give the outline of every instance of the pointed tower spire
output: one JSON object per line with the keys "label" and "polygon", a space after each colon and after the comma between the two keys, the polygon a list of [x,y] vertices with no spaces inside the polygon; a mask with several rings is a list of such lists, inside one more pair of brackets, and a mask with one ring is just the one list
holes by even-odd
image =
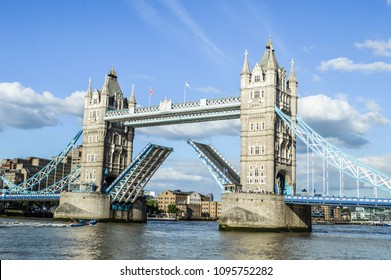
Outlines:
{"label": "pointed tower spire", "polygon": [[275,56],[274,52],[274,48],[272,43],[271,36],[270,36],[266,46],[266,50],[265,50],[264,54],[260,63],[261,68],[265,69],[275,69],[279,68],[279,65]]}
{"label": "pointed tower spire", "polygon": [[129,102],[129,106],[127,107],[131,108],[135,108],[136,106],[135,90],[135,86],[136,85],[132,84],[132,89],[130,98]]}
{"label": "pointed tower spire", "polygon": [[117,77],[115,69],[114,71],[114,66],[112,66],[112,67],[109,74],[108,75],[108,76],[116,79]]}
{"label": "pointed tower spire", "polygon": [[289,77],[289,82],[293,81],[297,81],[294,69],[294,61],[292,58],[291,63],[291,69]]}
{"label": "pointed tower spire", "polygon": [[245,52],[244,55],[245,53],[245,58],[242,69],[241,74],[241,75],[250,74],[250,69],[248,59],[248,53],[247,48]]}
{"label": "pointed tower spire", "polygon": [[90,76],[89,81],[89,83],[87,92],[85,97],[88,98],[92,98],[92,85],[91,87],[92,81]]}

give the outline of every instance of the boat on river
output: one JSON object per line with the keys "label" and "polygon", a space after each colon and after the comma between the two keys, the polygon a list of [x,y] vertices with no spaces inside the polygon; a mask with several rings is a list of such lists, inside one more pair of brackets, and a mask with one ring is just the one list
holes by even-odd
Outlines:
{"label": "boat on river", "polygon": [[164,215],[148,215],[147,218],[147,220],[154,221],[176,221],[179,220],[175,217],[171,217]]}
{"label": "boat on river", "polygon": [[75,221],[68,226],[74,227],[89,226],[91,226],[96,225],[97,221],[97,220],[92,219],[87,221],[85,220],[83,220]]}

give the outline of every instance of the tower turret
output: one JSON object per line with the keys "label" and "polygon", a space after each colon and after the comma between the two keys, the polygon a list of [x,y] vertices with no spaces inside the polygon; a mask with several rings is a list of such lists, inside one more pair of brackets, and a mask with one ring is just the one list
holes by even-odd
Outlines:
{"label": "tower turret", "polygon": [[137,103],[136,104],[135,92],[135,88],[134,84],[132,84],[132,88],[130,98],[128,104],[129,109],[134,108],[135,108]]}
{"label": "tower turret", "polygon": [[288,81],[288,93],[290,94],[291,100],[291,111],[292,117],[295,121],[298,110],[297,108],[298,92],[298,82],[296,78],[294,67],[294,61],[292,58],[291,65],[291,69]]}
{"label": "tower turret", "polygon": [[91,87],[92,81],[90,77],[89,79],[89,83],[87,92],[85,96],[85,98],[87,98],[91,99],[92,97],[92,85]]}
{"label": "tower turret", "polygon": [[243,87],[247,86],[250,81],[251,77],[251,74],[248,59],[248,53],[246,49],[245,54],[245,58],[242,69],[241,74],[241,87]]}

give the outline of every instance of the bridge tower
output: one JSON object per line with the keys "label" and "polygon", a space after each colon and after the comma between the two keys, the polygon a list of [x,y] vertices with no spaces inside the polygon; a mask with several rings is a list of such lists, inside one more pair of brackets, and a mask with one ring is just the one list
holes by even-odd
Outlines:
{"label": "bridge tower", "polygon": [[101,90],[96,89],[92,91],[91,79],[85,97],[83,131],[83,144],[80,177],[78,183],[81,192],[62,192],[60,196],[60,203],[54,214],[54,219],[97,219],[101,221],[110,220],[145,222],[146,220],[144,201],[134,203],[132,209],[125,211],[113,211],[111,208],[111,198],[110,193],[105,193],[104,191],[132,161],[132,157],[134,133],[134,128],[124,126],[121,122],[115,123],[109,123],[104,120],[107,111],[112,110],[128,110],[133,111],[136,105],[134,85],[129,100],[124,96],[118,83],[115,70],[112,68],[106,77],[103,86]]}
{"label": "bridge tower", "polygon": [[241,125],[241,159],[240,164],[241,190],[236,192],[222,194],[222,215],[219,220],[219,226],[221,230],[281,231],[311,231],[311,207],[307,205],[287,205],[284,201],[284,194],[295,193],[296,183],[296,137],[276,114],[275,105],[293,119],[296,119],[297,112],[298,86],[293,64],[287,81],[286,70],[278,64],[274,51],[272,41],[269,40],[261,60],[250,72],[247,50],[241,73],[240,91],[241,101],[240,115]]}
{"label": "bridge tower", "polygon": [[85,188],[92,188],[97,192],[102,192],[103,188],[111,184],[114,180],[131,161],[132,156],[134,133],[134,128],[125,126],[120,123],[108,123],[103,119],[108,110],[120,110],[127,109],[131,110],[135,108],[136,104],[134,90],[134,86],[129,100],[124,96],[118,83],[115,70],[112,68],[106,77],[102,88],[100,91],[96,89],[92,92],[91,80],[89,84],[88,90],[85,96],[83,132],[83,149],[81,167],[81,186]]}
{"label": "bridge tower", "polygon": [[241,156],[240,167],[242,191],[252,191],[266,193],[284,194],[290,192],[295,193],[296,169],[296,140],[295,135],[276,114],[275,107],[276,105],[288,115],[295,119],[297,112],[297,82],[292,62],[291,71],[287,82],[286,78],[286,70],[278,65],[271,40],[269,40],[261,60],[250,72],[247,50],[241,74],[241,83],[240,87],[241,103]]}

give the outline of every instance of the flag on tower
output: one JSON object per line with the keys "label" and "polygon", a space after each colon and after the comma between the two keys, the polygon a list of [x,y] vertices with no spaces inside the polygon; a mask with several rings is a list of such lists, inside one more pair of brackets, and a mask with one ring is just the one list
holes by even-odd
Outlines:
{"label": "flag on tower", "polygon": [[191,89],[190,86],[186,80],[185,83],[185,87],[189,87],[187,88]]}
{"label": "flag on tower", "polygon": [[153,92],[153,88],[151,87],[149,92],[150,94],[150,96],[152,96],[154,91]]}

